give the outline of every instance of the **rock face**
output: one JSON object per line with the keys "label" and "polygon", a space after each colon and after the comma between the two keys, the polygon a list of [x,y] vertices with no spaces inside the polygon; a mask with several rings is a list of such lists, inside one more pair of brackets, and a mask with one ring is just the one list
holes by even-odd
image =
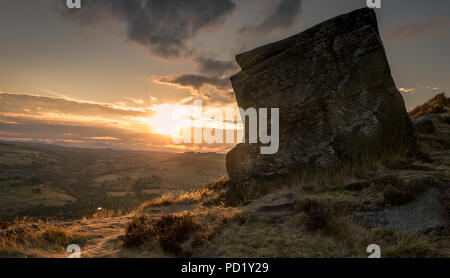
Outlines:
{"label": "rock face", "polygon": [[365,8],[331,19],[292,37],[240,54],[236,58],[242,70],[231,78],[238,105],[242,108],[279,108],[280,117],[279,128],[280,140],[278,153],[270,155],[259,154],[261,145],[244,143],[238,145],[227,154],[227,170],[231,180],[242,180],[254,177],[286,173],[293,169],[318,166],[326,166],[339,161],[352,161],[357,157],[369,151],[377,152],[388,147],[394,149],[404,146],[413,147],[415,140],[414,130],[402,97],[396,88],[379,34],[376,17],[374,10]]}
{"label": "rock face", "polygon": [[413,122],[413,124],[417,130],[418,133],[423,134],[429,134],[434,132],[435,131],[435,127],[433,122],[433,118],[435,118],[439,119],[439,116],[435,117],[434,117],[430,115],[422,115],[412,120]]}

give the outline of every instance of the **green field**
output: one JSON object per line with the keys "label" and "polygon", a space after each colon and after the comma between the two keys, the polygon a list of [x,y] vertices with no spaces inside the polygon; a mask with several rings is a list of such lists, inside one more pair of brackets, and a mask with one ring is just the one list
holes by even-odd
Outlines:
{"label": "green field", "polygon": [[180,154],[172,153],[79,149],[37,144],[26,144],[0,143],[0,217],[20,216],[79,218],[92,215],[98,207],[114,210],[130,210],[135,208],[143,201],[169,193],[179,193],[198,188],[211,180],[221,176],[225,173],[225,155],[213,153],[184,153]]}
{"label": "green field", "polygon": [[[53,188],[42,186],[31,186],[15,187],[3,186],[0,191],[0,214],[14,214],[20,211],[24,211],[33,207],[40,205],[52,207],[57,207],[72,203],[76,201],[74,197],[64,194]],[[38,189],[40,193],[36,193]]]}

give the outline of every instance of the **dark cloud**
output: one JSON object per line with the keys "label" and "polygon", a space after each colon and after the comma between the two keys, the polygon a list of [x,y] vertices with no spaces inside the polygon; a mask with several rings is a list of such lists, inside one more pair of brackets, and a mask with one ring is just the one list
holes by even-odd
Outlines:
{"label": "dark cloud", "polygon": [[161,83],[184,88],[189,88],[194,95],[201,95],[208,98],[212,95],[204,90],[207,87],[211,87],[224,94],[229,95],[231,90],[231,85],[229,79],[215,76],[209,76],[194,74],[183,74],[179,75],[172,75],[159,77],[155,78],[155,81]]}
{"label": "dark cloud", "polygon": [[216,60],[212,58],[206,58],[200,57],[195,59],[195,61],[198,65],[201,72],[210,75],[214,75],[221,76],[227,73],[231,72],[236,71],[239,69],[237,65],[234,61],[224,61]]}
{"label": "dark cloud", "polygon": [[424,36],[437,36],[450,31],[450,20],[442,18],[434,21],[416,24],[406,24],[391,30],[388,34],[388,38],[392,41],[397,41],[395,42],[404,41],[408,41],[418,39]]}
{"label": "dark cloud", "polygon": [[201,29],[222,23],[226,18],[235,8],[235,4],[230,0],[115,0],[83,0],[81,9],[76,9],[70,10],[66,8],[63,9],[64,15],[80,23],[92,23],[110,18],[118,20],[126,24],[127,30],[127,36],[130,40],[138,43],[148,48],[155,54],[164,58],[187,56],[191,55],[192,51],[186,46],[186,42],[190,39],[194,38]]}
{"label": "dark cloud", "polygon": [[296,20],[301,8],[301,0],[280,0],[278,5],[273,12],[266,17],[260,24],[256,25],[245,26],[239,30],[242,33],[252,32],[257,33],[269,32],[280,29],[285,29],[290,27]]}

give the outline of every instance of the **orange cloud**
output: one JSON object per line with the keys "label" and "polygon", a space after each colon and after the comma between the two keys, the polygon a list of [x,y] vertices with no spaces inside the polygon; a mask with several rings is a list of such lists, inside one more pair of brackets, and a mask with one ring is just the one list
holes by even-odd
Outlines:
{"label": "orange cloud", "polygon": [[[170,134],[164,132],[166,128],[170,127],[175,124],[170,121],[171,111],[175,109],[189,110],[194,106],[187,103],[152,105],[148,107],[136,109],[125,106],[92,103],[84,101],[45,97],[33,95],[13,94],[0,93],[1,100],[0,105],[0,124],[1,136],[0,140],[11,141],[39,142],[60,144],[66,146],[93,148],[113,148],[124,149],[170,151],[181,152],[188,150],[225,152],[232,147],[228,145],[209,145],[205,144],[189,145],[174,145]],[[202,117],[192,119],[192,126],[209,127],[219,127],[223,124],[219,121],[211,119],[208,114]],[[208,108],[222,109],[227,108],[231,104],[223,105],[222,103],[209,101]]]}
{"label": "orange cloud", "polygon": [[120,139],[113,137],[84,137],[85,139],[98,140],[114,140],[116,141]]}

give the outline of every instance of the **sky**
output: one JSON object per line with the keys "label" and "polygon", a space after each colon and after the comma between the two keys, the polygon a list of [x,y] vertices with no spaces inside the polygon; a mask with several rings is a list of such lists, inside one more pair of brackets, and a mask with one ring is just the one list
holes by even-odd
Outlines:
{"label": "sky", "polygon": [[[0,0],[0,141],[36,142],[78,147],[173,151],[227,151],[233,144],[192,144],[174,145],[171,137],[178,122],[171,118],[173,110],[190,111],[195,99],[202,99],[204,107],[220,110],[237,106],[228,78],[239,70],[234,58],[237,54],[298,33],[327,19],[366,6],[366,0],[96,0],[82,0],[82,9],[69,10],[65,5],[66,0]],[[417,0],[381,0],[382,7],[376,11],[381,33],[396,84],[403,95],[408,111],[438,93],[450,91],[450,1],[440,0],[427,1]],[[210,126],[226,129],[240,126],[225,126],[212,120],[207,114],[194,119],[194,126]]]}

